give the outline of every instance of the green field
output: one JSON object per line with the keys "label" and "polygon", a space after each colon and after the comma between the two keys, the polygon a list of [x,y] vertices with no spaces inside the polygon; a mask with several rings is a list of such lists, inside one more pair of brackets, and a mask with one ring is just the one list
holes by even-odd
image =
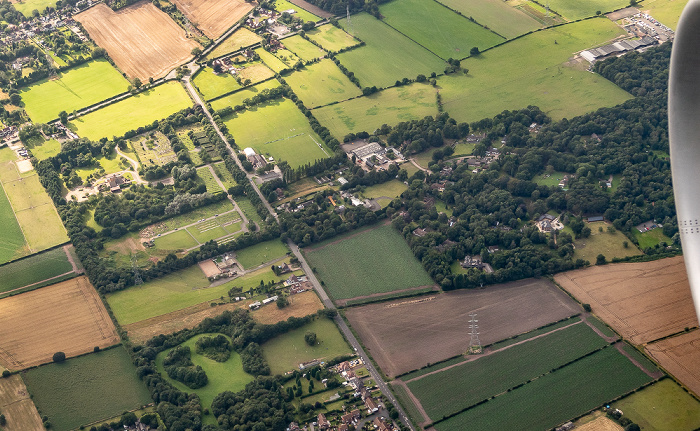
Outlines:
{"label": "green field", "polygon": [[539,174],[534,177],[532,181],[533,181],[539,185],[552,186],[557,186],[564,177],[564,175],[572,175],[569,173],[558,171],[554,171],[550,173],[545,173]]}
{"label": "green field", "polygon": [[609,347],[554,372],[543,376],[519,388],[506,393],[433,426],[439,431],[454,431],[467,429],[488,430],[521,429],[550,429],[570,419],[600,406],[606,402],[631,391],[653,380],[640,370],[614,348]]}
{"label": "green field", "polygon": [[336,52],[341,49],[354,46],[361,43],[341,29],[330,24],[327,24],[306,32],[306,35],[313,41],[317,43],[326,50],[330,52]]}
{"label": "green field", "polygon": [[362,193],[363,196],[370,199],[376,199],[382,208],[386,207],[393,199],[397,197],[406,190],[408,186],[399,180],[392,180],[387,182],[367,187],[365,189]]}
{"label": "green field", "polygon": [[289,37],[282,40],[282,44],[286,47],[285,48],[295,54],[296,56],[305,61],[310,61],[324,56],[326,52],[316,46],[298,35]]}
{"label": "green field", "polygon": [[238,73],[242,81],[250,80],[250,84],[255,84],[266,80],[274,76],[275,72],[269,68],[262,62],[257,62],[253,63],[246,64],[244,68],[238,71]]}
{"label": "green field", "polygon": [[319,62],[307,66],[303,69],[295,72],[284,78],[288,85],[293,89],[295,93],[304,103],[309,108],[321,106],[359,96],[363,93],[345,76],[332,60],[328,59],[324,59]]}
{"label": "green field", "polygon": [[433,280],[429,277],[413,254],[401,235],[388,225],[353,232],[341,239],[335,238],[330,242],[325,242],[304,251],[311,267],[316,268],[318,276],[322,279],[329,294],[335,299],[344,299],[434,284]]}
{"label": "green field", "polygon": [[[262,344],[264,355],[271,369],[271,374],[275,375],[298,369],[299,364],[316,359],[329,360],[342,355],[349,355],[352,351],[333,321],[326,318],[318,318],[309,324],[276,337]],[[309,331],[317,334],[317,345],[311,346],[305,343],[304,336]]]}
{"label": "green field", "polygon": [[189,249],[198,245],[198,243],[186,229],[184,230],[180,230],[154,239],[155,249],[165,251],[170,251],[174,252]]}
{"label": "green field", "polygon": [[254,50],[260,57],[263,62],[271,69],[276,73],[278,73],[284,70],[289,69],[293,66],[296,61],[296,57],[291,54],[295,58],[294,62],[290,61],[291,60],[284,61],[274,54],[260,48]]}
{"label": "green field", "polygon": [[233,107],[243,104],[243,101],[253,97],[262,91],[268,89],[278,88],[281,84],[275,79],[270,79],[254,86],[244,88],[231,94],[215,100],[211,102],[212,108],[216,110],[220,110],[228,106]]}
{"label": "green field", "polygon": [[664,379],[615,403],[613,407],[622,410],[625,416],[639,425],[643,430],[659,430],[688,431],[700,429],[700,403],[671,379]]}
{"label": "green field", "polygon": [[127,91],[129,83],[107,60],[95,60],[73,68],[66,72],[60,73],[58,79],[44,79],[20,91],[27,113],[34,123],[44,123],[57,118],[60,111],[71,112],[91,105]]}
{"label": "green field", "polygon": [[632,97],[608,80],[584,70],[584,65],[573,67],[565,65],[572,53],[601,44],[623,34],[620,28],[606,18],[597,18],[551,28],[531,34],[505,44],[462,62],[462,66],[470,70],[468,75],[456,74],[440,77],[438,81],[444,109],[459,122],[463,121],[472,122],[501,113],[505,109],[519,109],[531,105],[536,105],[554,119],[570,118],[606,106],[614,106]]}
{"label": "green field", "polygon": [[244,27],[241,27],[235,31],[206,56],[206,61],[220,57],[238,50],[244,47],[250,46],[262,41],[261,37]]}
{"label": "green field", "polygon": [[241,86],[235,78],[234,76],[227,72],[215,74],[213,70],[207,67],[204,67],[196,74],[193,80],[194,84],[205,99],[208,100],[212,99],[223,94],[229,93],[241,88]]}
{"label": "green field", "polygon": [[237,197],[235,200],[237,204],[241,210],[245,214],[249,221],[260,223],[264,221],[263,220],[258,213],[255,207],[250,200],[246,197]]}
{"label": "green field", "polygon": [[292,16],[302,19],[305,22],[310,21],[317,22],[321,20],[321,18],[313,14],[286,0],[275,0],[274,4],[277,11],[282,12],[286,10],[292,9],[296,12]]}
{"label": "green field", "polygon": [[242,287],[244,291],[259,285],[261,280],[268,281],[281,281],[289,276],[276,277],[269,267],[251,273],[215,287],[209,287],[210,283],[197,265],[147,282],[142,285],[133,287],[107,295],[107,300],[116,318],[121,325],[125,325],[165,314],[198,304],[215,300],[226,297],[229,290],[235,286]]}
{"label": "green field", "polygon": [[[459,411],[548,372],[605,346],[607,342],[582,322],[572,326],[526,342],[461,365],[454,366],[436,374],[430,374],[408,383],[409,389],[419,400],[432,420],[436,420]],[[573,338],[577,343],[570,343]]]}
{"label": "green field", "polygon": [[187,93],[178,82],[168,82],[75,119],[69,123],[78,135],[96,140],[106,137],[121,136],[126,132],[164,118],[178,111],[191,106],[192,102]]}
{"label": "green field", "polygon": [[206,186],[207,192],[212,193],[217,193],[222,192],[222,189],[216,181],[213,175],[208,166],[206,166],[201,168],[197,169],[197,175],[200,179]]}
{"label": "green field", "polygon": [[476,47],[482,51],[504,41],[504,38],[457,14],[434,1],[408,0],[394,0],[379,7],[386,23],[422,46],[444,59],[469,57],[471,47]]}
{"label": "green field", "polygon": [[[574,259],[581,258],[595,264],[597,254],[603,254],[609,262],[614,257],[622,258],[628,256],[634,256],[642,254],[640,250],[632,243],[628,239],[625,235],[618,231],[611,234],[607,231],[607,227],[612,225],[604,222],[585,223],[591,230],[591,235],[587,238],[580,238],[574,241],[575,247]],[[623,244],[626,240],[628,246],[626,249]],[[598,231],[601,226],[603,228],[603,232]]]}
{"label": "green field", "polygon": [[13,211],[9,201],[4,191],[0,189],[0,220],[3,220],[3,228],[0,232],[0,264],[22,256],[28,254],[29,251],[25,241],[24,236]]}
{"label": "green field", "polygon": [[47,416],[54,430],[65,431],[100,420],[116,416],[125,411],[137,408],[152,402],[147,387],[137,378],[136,371],[127,352],[121,346],[104,351],[70,359],[60,364],[50,364],[32,369],[23,374],[26,385],[40,413]]}
{"label": "green field", "polygon": [[585,1],[565,0],[550,0],[548,3],[550,9],[567,19],[572,21],[588,17],[595,16],[598,11],[605,13],[626,7],[630,5],[630,1],[620,0],[589,0]]}
{"label": "green field", "polygon": [[233,135],[238,146],[242,148],[252,147],[260,154],[268,155],[274,157],[276,161],[285,160],[292,168],[296,168],[307,163],[312,163],[316,160],[327,157],[332,152],[325,147],[322,140],[311,128],[306,118],[293,102],[288,99],[276,99],[257,106],[228,118],[224,122]]}
{"label": "green field", "polygon": [[538,21],[526,14],[520,10],[501,0],[440,0],[439,2],[457,11],[466,17],[470,17],[480,24],[486,26],[495,32],[509,39],[537,29],[543,26]]}
{"label": "green field", "polygon": [[223,162],[218,163],[211,165],[214,169],[218,178],[219,178],[227,189],[231,188],[237,184],[232,175],[228,170]]}
{"label": "green field", "polygon": [[632,232],[638,241],[639,247],[642,250],[649,247],[653,247],[665,241],[667,245],[672,243],[672,239],[663,234],[663,229],[659,228],[656,228],[643,233],[641,233],[636,229],[632,229]]}
{"label": "green field", "polygon": [[350,28],[345,20],[341,20],[341,26],[352,35],[357,37],[365,42],[365,46],[339,54],[337,57],[342,64],[355,74],[363,87],[387,87],[404,78],[415,79],[416,75],[423,74],[427,76],[432,72],[442,72],[446,66],[445,62],[429,51],[416,44],[409,39],[387,25],[367,13],[353,15]]}
{"label": "green field", "polygon": [[69,261],[63,248],[61,247],[34,255],[29,257],[0,267],[0,293],[15,289],[72,271],[72,266]]}
{"label": "green field", "polygon": [[285,256],[290,251],[285,244],[278,240],[270,240],[236,251],[236,258],[243,267],[245,269],[250,269],[265,263]]}
{"label": "green field", "polygon": [[189,347],[191,351],[191,359],[194,364],[202,367],[208,378],[208,383],[204,387],[194,390],[179,382],[168,377],[162,364],[164,359],[172,348],[159,353],[156,358],[156,367],[158,372],[172,385],[184,392],[191,393],[196,393],[200,398],[203,408],[211,408],[211,404],[215,396],[222,392],[227,391],[237,392],[245,388],[246,384],[252,381],[255,377],[243,371],[241,356],[233,350],[228,360],[224,362],[218,362],[204,356],[196,353],[196,341],[200,338],[207,336],[214,336],[218,334],[201,334],[191,338],[180,345]]}
{"label": "green field", "polygon": [[60,152],[61,144],[54,139],[45,140],[43,137],[34,137],[25,142],[24,143],[26,148],[30,150],[32,155],[40,161],[56,155]]}
{"label": "green field", "polygon": [[657,20],[675,31],[682,11],[689,0],[645,0],[641,7],[642,10],[648,10],[648,13],[654,17]]}
{"label": "green field", "polygon": [[366,96],[313,110],[314,116],[340,141],[346,134],[364,131],[371,133],[384,124],[393,125],[403,121],[408,121],[422,118],[429,115],[433,116],[438,114],[435,89],[428,84],[414,83],[409,85],[391,88]]}
{"label": "green field", "polygon": [[54,7],[58,1],[55,0],[24,0],[24,1],[12,4],[15,9],[26,17],[31,19],[33,10],[37,10],[41,13],[48,7]]}
{"label": "green field", "polygon": [[[116,152],[114,152],[107,157],[102,156],[95,159],[98,164],[90,166],[77,168],[73,170],[85,181],[90,174],[98,178],[101,175],[107,175],[124,170],[131,170],[131,165],[126,161],[121,159]],[[97,172],[101,170],[105,171],[102,174]],[[145,164],[148,164],[147,160]]]}

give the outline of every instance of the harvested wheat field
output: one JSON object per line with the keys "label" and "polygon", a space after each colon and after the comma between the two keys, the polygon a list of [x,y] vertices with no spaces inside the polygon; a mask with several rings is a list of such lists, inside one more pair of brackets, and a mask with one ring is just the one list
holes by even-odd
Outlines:
{"label": "harvested wheat field", "polygon": [[650,262],[610,264],[562,273],[555,276],[555,281],[582,303],[589,303],[594,313],[612,327],[625,338],[636,344],[643,344],[684,330],[685,327],[693,327],[698,325],[697,319],[692,301],[683,258],[675,257]]}
{"label": "harvested wheat field", "polygon": [[253,5],[242,0],[173,0],[178,9],[208,37],[211,39],[216,39],[253,9]]}
{"label": "harvested wheat field", "polygon": [[121,341],[109,316],[96,291],[89,282],[87,278],[83,276],[32,291],[9,297],[0,300],[0,365],[12,370],[23,369],[49,362],[55,352],[62,351],[68,358],[92,351],[96,345],[102,348],[114,345]]}
{"label": "harvested wheat field", "polygon": [[471,290],[461,290],[346,309],[345,315],[376,362],[388,376],[393,377],[466,352],[470,342],[468,323],[472,312],[477,313],[481,344],[486,345],[523,333],[577,314],[581,311],[580,306],[552,283],[544,279],[529,279]]}
{"label": "harvested wheat field", "polygon": [[647,353],[652,357],[666,370],[670,373],[678,380],[697,395],[700,396],[700,349],[700,330],[693,330],[693,331],[669,338],[650,344],[645,347]]}
{"label": "harvested wheat field", "polygon": [[75,15],[75,19],[83,25],[91,37],[100,47],[104,48],[120,69],[132,79],[137,77],[146,82],[150,77],[159,78],[191,57],[191,49],[201,46],[196,42],[186,38],[186,33],[166,14],[149,2],[139,2],[115,12],[102,2],[79,14]]}
{"label": "harvested wheat field", "polygon": [[0,378],[0,412],[6,417],[6,423],[2,429],[6,431],[42,431],[45,429],[36,407],[29,394],[23,381],[19,375],[13,375],[6,378]]}
{"label": "harvested wheat field", "polygon": [[286,320],[291,317],[303,317],[315,313],[324,307],[314,291],[305,291],[288,297],[289,305],[281,309],[273,303],[263,307],[251,313],[252,317],[258,322],[266,324],[272,324]]}

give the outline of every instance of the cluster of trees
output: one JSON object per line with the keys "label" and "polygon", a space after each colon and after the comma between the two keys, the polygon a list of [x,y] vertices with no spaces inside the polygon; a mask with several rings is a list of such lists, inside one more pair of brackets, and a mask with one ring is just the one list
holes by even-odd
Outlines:
{"label": "cluster of trees", "polygon": [[350,12],[353,13],[363,11],[370,13],[377,18],[381,17],[379,10],[378,5],[385,2],[387,0],[350,0],[346,1],[334,0],[312,0],[311,3],[337,16],[346,14],[346,8],[349,8]]}
{"label": "cluster of trees", "polygon": [[446,113],[434,117],[428,116],[420,120],[400,123],[393,127],[383,125],[375,134],[385,135],[387,144],[399,148],[404,154],[411,154],[420,152],[432,147],[439,147],[445,144],[445,139],[460,139],[466,137],[470,131],[470,126],[466,123],[458,123]]}
{"label": "cluster of trees", "polygon": [[181,382],[192,389],[197,389],[205,386],[208,382],[208,378],[204,370],[199,365],[195,366],[191,360],[191,352],[189,346],[177,346],[170,351],[163,360],[163,364],[166,372],[170,378]]}
{"label": "cluster of trees", "polygon": [[262,349],[258,343],[251,342],[240,352],[243,368],[244,371],[254,376],[265,375],[270,375],[270,369],[264,357]]}
{"label": "cluster of trees", "polygon": [[289,423],[294,420],[293,407],[285,401],[281,385],[278,379],[271,377],[262,377],[246,385],[245,390],[235,393],[227,391],[216,396],[212,403],[212,413],[216,416],[220,428],[227,430],[254,431],[284,431]]}
{"label": "cluster of trees", "polygon": [[195,344],[196,352],[218,362],[225,362],[230,358],[231,345],[227,338],[223,335],[220,334],[213,337],[203,337],[197,340]]}

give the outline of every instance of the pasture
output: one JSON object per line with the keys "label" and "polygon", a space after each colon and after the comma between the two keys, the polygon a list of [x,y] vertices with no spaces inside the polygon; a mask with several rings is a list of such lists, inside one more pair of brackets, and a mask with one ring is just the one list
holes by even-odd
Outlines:
{"label": "pasture", "polygon": [[458,12],[465,17],[471,17],[478,23],[485,26],[508,39],[510,39],[542,27],[541,23],[510,4],[501,0],[441,0],[438,2]]}
{"label": "pasture", "polygon": [[687,4],[687,0],[646,0],[640,8],[650,14],[657,20],[675,31],[682,11]]}
{"label": "pasture", "polygon": [[[156,368],[163,378],[177,388],[184,392],[198,394],[203,408],[211,408],[211,404],[215,396],[222,392],[227,391],[237,392],[244,389],[246,384],[252,381],[255,377],[243,371],[241,356],[233,350],[228,360],[224,362],[218,362],[196,352],[196,343],[198,339],[207,336],[215,336],[219,334],[199,334],[189,339],[180,345],[189,347],[191,352],[191,359],[195,366],[201,366],[208,378],[208,384],[198,389],[191,389],[182,383],[170,378],[165,371],[163,361],[172,348],[159,353],[156,358]],[[230,337],[226,337],[230,342]]]}
{"label": "pasture", "polygon": [[307,66],[303,69],[295,72],[285,78],[286,82],[307,107],[311,108],[326,105],[330,103],[348,99],[359,96],[363,93],[345,76],[332,60],[328,59],[324,59],[319,62]]}
{"label": "pasture", "polygon": [[27,254],[30,252],[25,241],[24,235],[11,206],[4,189],[0,189],[0,217],[3,221],[3,228],[0,235],[0,262],[6,262]]}
{"label": "pasture", "polygon": [[207,1],[195,0],[173,0],[173,2],[184,15],[192,22],[209,38],[213,40],[219,37],[248,13],[254,7],[251,3],[240,0],[211,0]]}
{"label": "pasture", "polygon": [[159,78],[191,57],[191,51],[201,46],[196,42],[187,38],[184,30],[167,15],[150,2],[138,2],[115,12],[105,4],[98,4],[76,15],[75,19],[82,24],[90,36],[98,45],[106,50],[117,66],[131,78],[139,77],[144,83],[150,78]]}
{"label": "pasture", "polygon": [[443,59],[454,58],[461,59],[469,56],[471,47],[476,47],[482,51],[504,41],[503,37],[457,14],[434,1],[406,0],[395,0],[380,5],[380,12],[384,17],[383,21],[409,38]]}
{"label": "pasture", "polygon": [[247,87],[225,96],[212,101],[211,102],[212,108],[215,110],[220,110],[229,106],[234,107],[243,104],[245,100],[253,97],[262,91],[279,87],[280,83],[275,79],[271,79],[253,86]]}
{"label": "pasture", "polygon": [[579,301],[590,304],[594,314],[631,342],[640,345],[682,331],[687,327],[697,326],[697,319],[692,302],[684,264],[682,257],[674,257],[650,262],[609,264],[561,273],[555,276],[554,280]]}
{"label": "pasture", "polygon": [[[548,373],[552,370],[584,356],[607,345],[606,341],[600,337],[583,322],[579,321],[570,326],[550,332],[545,335],[485,356],[466,357],[461,364],[449,366],[439,371],[405,381],[412,393],[416,396],[431,419],[436,420],[459,411],[530,380]],[[577,343],[570,343],[573,338]]]}
{"label": "pasture", "polygon": [[545,280],[529,279],[515,282],[491,286],[485,289],[449,292],[346,309],[345,315],[377,363],[388,376],[396,376],[466,352],[469,346],[469,338],[465,335],[470,313],[477,312],[480,326],[480,340],[484,346],[523,333],[580,313],[580,307],[556,286]]}
{"label": "pasture", "polygon": [[326,290],[334,300],[347,299],[425,286],[433,285],[434,281],[429,277],[413,254],[401,235],[389,225],[381,225],[327,241],[306,249],[305,254],[311,267],[316,268],[318,277],[324,281]]}
{"label": "pasture", "polygon": [[697,365],[700,360],[700,351],[697,347],[700,343],[700,330],[694,329],[692,331],[649,344],[645,346],[646,353],[659,363],[659,365],[681,382],[685,386],[697,395],[700,394],[700,374]]}
{"label": "pasture", "polygon": [[[413,83],[406,86],[394,87],[369,95],[313,110],[314,116],[340,141],[346,134],[367,131],[371,133],[384,124],[396,124],[403,121],[408,121],[438,114],[435,89],[428,84],[418,83]],[[352,53],[365,47],[351,51]]]}
{"label": "pasture", "polygon": [[240,78],[243,82],[250,81],[246,86],[252,84],[264,81],[273,77],[275,73],[262,62],[252,62],[245,65],[246,66],[238,71]]}
{"label": "pasture", "polygon": [[73,272],[73,268],[67,256],[66,251],[61,247],[41,253],[1,266],[0,267],[0,293],[16,289],[67,273]]}
{"label": "pasture", "polygon": [[26,148],[30,150],[32,155],[36,158],[41,161],[54,156],[58,154],[61,148],[61,144],[57,140],[53,139],[45,140],[42,138],[33,138],[24,143]]}
{"label": "pasture", "polygon": [[241,86],[233,75],[227,72],[223,72],[218,74],[214,73],[213,69],[204,66],[193,78],[193,83],[205,99],[208,100],[215,98],[224,94],[232,92],[241,88]]}
{"label": "pasture", "polygon": [[23,369],[49,362],[56,351],[63,351],[69,357],[91,352],[96,345],[102,348],[119,343],[119,338],[111,320],[98,295],[86,277],[83,276],[0,300],[0,365],[12,370]]}
{"label": "pasture", "polygon": [[288,99],[276,99],[256,106],[239,114],[235,114],[224,121],[226,125],[233,135],[238,146],[242,148],[252,147],[260,154],[274,157],[276,161],[284,160],[293,168],[327,157],[331,152],[311,128],[306,118],[293,102]]}
{"label": "pasture", "polygon": [[60,111],[72,112],[96,103],[127,91],[129,83],[107,60],[99,59],[77,66],[65,72],[59,73],[58,79],[44,79],[20,91],[27,113],[34,123],[46,123],[57,118]]}
{"label": "pasture", "polygon": [[22,1],[12,2],[13,7],[19,12],[23,14],[25,17],[30,18],[33,16],[32,13],[35,9],[42,13],[47,7],[54,7],[58,1],[54,0],[24,0]]}
{"label": "pasture", "polygon": [[227,296],[228,291],[234,286],[241,287],[246,291],[259,285],[262,279],[266,282],[285,280],[288,276],[276,277],[269,267],[233,279],[221,285],[210,287],[210,283],[198,266],[194,266],[147,282],[140,286],[133,287],[107,295],[107,300],[115,316],[121,325],[126,325],[170,313],[192,306],[203,303],[207,303]]}
{"label": "pasture", "polygon": [[261,37],[244,27],[241,27],[235,31],[223,41],[205,57],[207,61],[213,59],[214,59],[239,50],[239,49],[253,45],[262,41]]}
{"label": "pasture", "polygon": [[[575,247],[574,259],[581,258],[595,264],[597,254],[603,254],[609,261],[616,257],[621,258],[629,256],[634,256],[642,254],[640,250],[632,244],[626,236],[616,229],[613,233],[608,232],[607,228],[613,225],[603,222],[585,223],[591,230],[591,235],[587,238],[580,238],[574,241]],[[629,243],[627,247],[623,246],[625,242]],[[601,233],[599,228],[604,229]]]}
{"label": "pasture", "polygon": [[622,410],[625,416],[645,429],[665,429],[681,431],[697,430],[700,426],[700,402],[689,394],[671,379],[664,379],[613,404],[613,407]]}
{"label": "pasture", "polygon": [[104,137],[111,138],[115,136],[121,136],[126,132],[164,118],[193,104],[187,93],[178,82],[168,82],[118,102],[89,113],[71,121],[70,126],[80,137],[87,137],[93,140],[98,140]]}
{"label": "pasture", "polygon": [[294,4],[286,0],[276,0],[274,4],[276,10],[281,12],[292,9],[296,12],[292,16],[302,19],[305,22],[309,21],[316,22],[320,21],[322,18],[319,17],[310,12],[305,10]]}
{"label": "pasture", "polygon": [[283,39],[282,42],[285,48],[293,53],[303,61],[310,61],[325,56],[326,52],[298,35],[297,35]]}
{"label": "pasture", "polygon": [[[303,326],[276,337],[262,344],[263,351],[265,358],[269,364],[272,375],[283,374],[288,371],[297,370],[300,363],[306,362],[316,359],[327,361],[339,356],[352,353],[351,349],[333,321],[324,317],[320,317]],[[304,339],[305,332],[315,332],[318,340],[314,346],[309,346]]]}
{"label": "pasture", "polygon": [[340,21],[342,27],[350,34],[365,42],[365,46],[339,54],[337,57],[344,66],[354,73],[363,87],[376,86],[382,88],[392,85],[405,77],[413,79],[420,74],[428,75],[432,72],[442,72],[446,65],[444,61],[434,54],[413,42],[402,34],[367,13],[353,14],[351,29],[347,24],[345,19]]}
{"label": "pasture", "polygon": [[294,64],[290,61],[284,61],[274,54],[260,48],[254,50],[259,56],[262,61],[272,70],[276,73],[278,73],[291,68]]}
{"label": "pasture", "polygon": [[148,389],[138,378],[134,367],[129,356],[123,347],[111,349],[71,359],[59,364],[49,364],[30,370],[24,375],[28,389],[42,415],[47,415],[55,431],[67,431],[103,419],[114,417],[125,411],[137,408],[152,402]]}
{"label": "pasture", "polygon": [[521,387],[508,392],[455,416],[433,425],[439,431],[445,431],[469,429],[490,430],[517,429],[550,429],[626,393],[627,393],[653,380],[615,349],[609,347],[530,382]]}
{"label": "pasture", "polygon": [[44,429],[41,418],[34,404],[20,375],[13,375],[6,378],[0,379],[0,410],[7,420],[6,425],[3,426],[3,430],[8,431],[40,430]]}
{"label": "pasture", "polygon": [[408,188],[403,182],[396,180],[392,180],[387,182],[367,187],[362,191],[362,195],[370,199],[375,199],[388,198],[390,201],[399,196]]}
{"label": "pasture", "polygon": [[465,121],[470,122],[495,115],[506,109],[519,109],[531,105],[538,106],[555,120],[574,117],[601,107],[613,106],[628,100],[631,96],[609,81],[585,70],[587,63],[567,63],[574,52],[599,45],[623,34],[621,28],[605,18],[597,18],[551,28],[528,35],[463,61],[461,66],[469,70],[468,74],[451,74],[437,79],[444,108],[457,122]]}
{"label": "pasture", "polygon": [[271,240],[250,246],[240,250],[236,251],[236,259],[244,269],[250,269],[271,261],[284,257],[290,251],[285,244],[278,240]]}
{"label": "pasture", "polygon": [[595,16],[598,11],[605,13],[620,9],[630,5],[630,1],[618,0],[590,0],[585,2],[581,2],[568,0],[550,0],[548,4],[550,9],[565,18],[571,21],[577,20],[588,17]]}
{"label": "pasture", "polygon": [[336,52],[342,49],[351,47],[359,44],[360,42],[340,28],[327,24],[305,32],[309,39],[319,44],[324,50],[331,52]]}

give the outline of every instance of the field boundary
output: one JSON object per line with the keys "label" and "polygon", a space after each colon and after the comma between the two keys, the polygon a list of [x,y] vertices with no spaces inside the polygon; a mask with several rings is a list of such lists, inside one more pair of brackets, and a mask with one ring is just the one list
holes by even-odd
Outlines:
{"label": "field boundary", "polygon": [[441,292],[437,284],[432,285],[425,285],[412,288],[396,290],[391,292],[383,293],[378,293],[360,296],[352,298],[336,300],[335,302],[338,307],[346,307],[364,305],[364,304],[381,302],[396,299],[423,295],[431,292],[436,293]]}
{"label": "field boundary", "polygon": [[[30,246],[25,234],[24,230],[17,217],[17,212],[14,207],[5,189],[4,185],[2,181],[0,181],[0,187],[2,187],[4,193],[12,210],[16,222],[22,233],[25,244],[30,251],[30,256],[36,253]],[[16,170],[16,163],[12,162]]]}

